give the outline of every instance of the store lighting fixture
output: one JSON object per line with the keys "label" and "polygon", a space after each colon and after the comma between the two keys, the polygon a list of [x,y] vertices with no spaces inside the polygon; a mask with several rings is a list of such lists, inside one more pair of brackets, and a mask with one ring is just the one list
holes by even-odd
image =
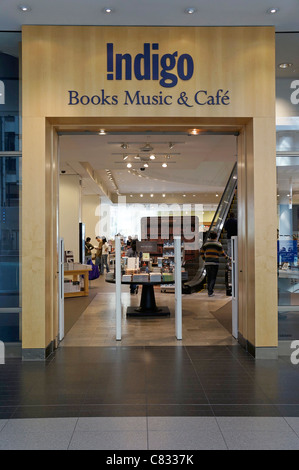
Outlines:
{"label": "store lighting fixture", "polygon": [[277,66],[282,69],[286,69],[292,67],[293,65],[293,63],[282,63]]}
{"label": "store lighting fixture", "polygon": [[183,197],[186,197],[186,194],[183,194]]}
{"label": "store lighting fixture", "polygon": [[30,7],[27,5],[19,5],[18,8],[20,11],[25,12],[23,13],[29,12],[31,11],[31,7]]}
{"label": "store lighting fixture", "polygon": [[127,163],[127,168],[131,168],[132,166],[132,164],[131,163]]}
{"label": "store lighting fixture", "polygon": [[124,154],[123,157],[124,162],[128,157],[128,154]]}
{"label": "store lighting fixture", "polygon": [[165,198],[167,196],[164,194],[162,194],[162,197]]}
{"label": "store lighting fixture", "polygon": [[153,198],[154,196],[154,194],[151,194],[150,197]]}
{"label": "store lighting fixture", "polygon": [[192,7],[189,7],[185,9],[185,13],[190,15],[195,13],[197,11],[196,8]]}
{"label": "store lighting fixture", "polygon": [[162,167],[166,168],[167,167],[167,163],[163,163],[162,166]]}
{"label": "store lighting fixture", "polygon": [[274,14],[278,13],[279,9],[274,7],[270,8],[267,10],[268,15],[269,14]]}
{"label": "store lighting fixture", "polygon": [[192,129],[190,133],[192,135],[198,135],[199,133],[199,129]]}
{"label": "store lighting fixture", "polygon": [[154,154],[151,154],[150,157],[151,160],[154,160],[156,158]]}
{"label": "store lighting fixture", "polygon": [[146,168],[150,167],[149,166],[146,162],[143,166]]}
{"label": "store lighting fixture", "polygon": [[143,197],[143,194],[140,194],[140,197]]}
{"label": "store lighting fixture", "polygon": [[216,194],[216,197],[218,197],[218,194]]}
{"label": "store lighting fixture", "polygon": [[121,146],[122,149],[126,149],[130,146],[126,143],[122,143]]}
{"label": "store lighting fixture", "polygon": [[103,11],[105,14],[109,14],[113,13],[113,9],[109,7],[105,7],[104,9],[103,7]]}
{"label": "store lighting fixture", "polygon": [[106,133],[105,129],[101,129],[99,133],[99,135],[106,135]]}

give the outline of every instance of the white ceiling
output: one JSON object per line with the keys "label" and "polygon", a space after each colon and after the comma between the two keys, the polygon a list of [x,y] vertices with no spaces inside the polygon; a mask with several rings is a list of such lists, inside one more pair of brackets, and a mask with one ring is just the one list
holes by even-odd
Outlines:
{"label": "white ceiling", "polygon": [[[91,166],[103,187],[107,187],[109,191],[116,191],[106,170],[110,170],[113,179],[120,194],[132,194],[137,195],[141,193],[148,194],[152,193],[182,196],[184,194],[205,193],[210,196],[204,202],[217,202],[217,193],[222,193],[236,159],[236,137],[231,135],[199,135],[195,136],[170,134],[146,135],[129,134],[113,135],[109,134],[104,136],[96,135],[61,135],[60,140],[60,169],[67,174],[79,174],[83,177],[81,162],[88,162]],[[152,152],[141,150],[147,143],[153,148]],[[155,160],[150,159],[150,153],[155,154]],[[127,168],[128,161],[132,164],[131,169]],[[167,167],[163,168],[161,163],[167,163]],[[127,149],[122,148],[123,143],[127,145]],[[144,168],[144,163],[149,164],[148,168]],[[94,185],[90,191],[94,192]],[[127,154],[128,158],[122,159]],[[88,192],[87,186],[84,193]]]}
{"label": "white ceiling", "polygon": [[[0,30],[20,30],[22,24],[95,25],[166,25],[189,26],[274,25],[277,31],[299,31],[299,0],[275,0],[274,2],[267,0],[194,0],[190,1],[184,0],[65,0],[1,0]],[[25,4],[31,7],[31,11],[23,14],[16,6]],[[267,10],[271,7],[279,7],[279,12],[274,15],[268,15]],[[186,7],[194,7],[198,10],[192,15],[184,13]],[[103,8],[109,6],[115,11],[111,14],[103,14]]]}

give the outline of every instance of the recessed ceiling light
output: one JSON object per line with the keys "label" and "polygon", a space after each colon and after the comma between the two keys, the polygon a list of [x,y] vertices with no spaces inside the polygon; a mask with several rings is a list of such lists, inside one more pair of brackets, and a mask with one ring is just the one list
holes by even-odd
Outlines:
{"label": "recessed ceiling light", "polygon": [[140,194],[140,197],[143,197],[143,194]]}
{"label": "recessed ceiling light", "polygon": [[293,64],[291,63],[282,63],[277,66],[282,69],[286,69],[293,66]]}
{"label": "recessed ceiling light", "polygon": [[99,135],[106,135],[106,131],[103,129],[101,129],[99,133]]}
{"label": "recessed ceiling light", "polygon": [[216,194],[216,197],[218,197],[218,194]]}
{"label": "recessed ceiling light", "polygon": [[153,154],[151,154],[150,157],[151,160],[154,160],[155,159],[155,155]]}
{"label": "recessed ceiling light", "polygon": [[197,9],[193,7],[189,7],[184,10],[186,14],[194,14],[197,10]]}
{"label": "recessed ceiling light", "polygon": [[146,162],[143,166],[146,168],[150,167],[149,166]]}
{"label": "recessed ceiling light", "polygon": [[183,194],[183,197],[186,197],[186,194]]}
{"label": "recessed ceiling light", "polygon": [[105,7],[104,9],[103,7],[103,12],[107,14],[110,14],[114,12],[114,11],[113,9],[109,7]]}
{"label": "recessed ceiling light", "polygon": [[167,196],[164,194],[162,194],[162,197],[165,198]]}
{"label": "recessed ceiling light", "polygon": [[267,10],[268,15],[269,14],[273,14],[278,13],[279,9],[274,7],[270,8]]}
{"label": "recessed ceiling light", "polygon": [[162,166],[162,167],[166,168],[167,167],[167,163],[163,163]]}
{"label": "recessed ceiling light", "polygon": [[31,11],[31,7],[27,5],[19,5],[18,8],[20,11],[25,12],[29,12]]}
{"label": "recessed ceiling light", "polygon": [[154,194],[151,194],[150,196],[151,198],[154,197]]}
{"label": "recessed ceiling light", "polygon": [[129,162],[127,165],[127,168],[131,168],[132,166],[131,162],[130,164]]}

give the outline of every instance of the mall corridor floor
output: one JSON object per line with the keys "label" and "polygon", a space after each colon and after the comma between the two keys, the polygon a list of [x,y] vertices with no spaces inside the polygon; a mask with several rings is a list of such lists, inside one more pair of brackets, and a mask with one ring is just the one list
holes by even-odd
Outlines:
{"label": "mall corridor floor", "polygon": [[0,449],[70,449],[132,450],[265,449],[299,449],[299,365],[293,365],[288,357],[282,357],[277,360],[255,360],[238,345],[220,346],[163,346],[61,347],[45,362],[23,362],[19,359],[8,359],[0,367]]}

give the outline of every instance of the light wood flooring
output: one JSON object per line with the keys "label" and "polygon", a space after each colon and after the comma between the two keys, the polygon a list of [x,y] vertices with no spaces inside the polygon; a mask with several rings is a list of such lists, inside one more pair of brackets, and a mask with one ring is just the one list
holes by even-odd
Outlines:
{"label": "light wood flooring", "polygon": [[[216,296],[209,298],[206,291],[201,292],[190,295],[183,295],[183,340],[177,340],[175,336],[175,319],[174,315],[175,297],[174,293],[161,293],[160,287],[155,288],[156,302],[158,306],[168,306],[171,313],[170,317],[146,317],[142,318],[134,317],[126,317],[126,307],[135,305],[139,306],[141,288],[137,295],[131,295],[128,286],[122,286],[122,341],[116,341],[115,332],[115,285],[106,283],[103,275],[99,279],[90,281],[90,291],[93,295],[96,288],[97,293],[93,299],[67,334],[61,344],[62,347],[75,346],[118,346],[187,346],[233,345],[238,343],[223,325],[219,316],[226,304],[228,312],[232,297],[227,297],[224,291],[215,292]],[[217,312],[217,320],[212,312]]]}

